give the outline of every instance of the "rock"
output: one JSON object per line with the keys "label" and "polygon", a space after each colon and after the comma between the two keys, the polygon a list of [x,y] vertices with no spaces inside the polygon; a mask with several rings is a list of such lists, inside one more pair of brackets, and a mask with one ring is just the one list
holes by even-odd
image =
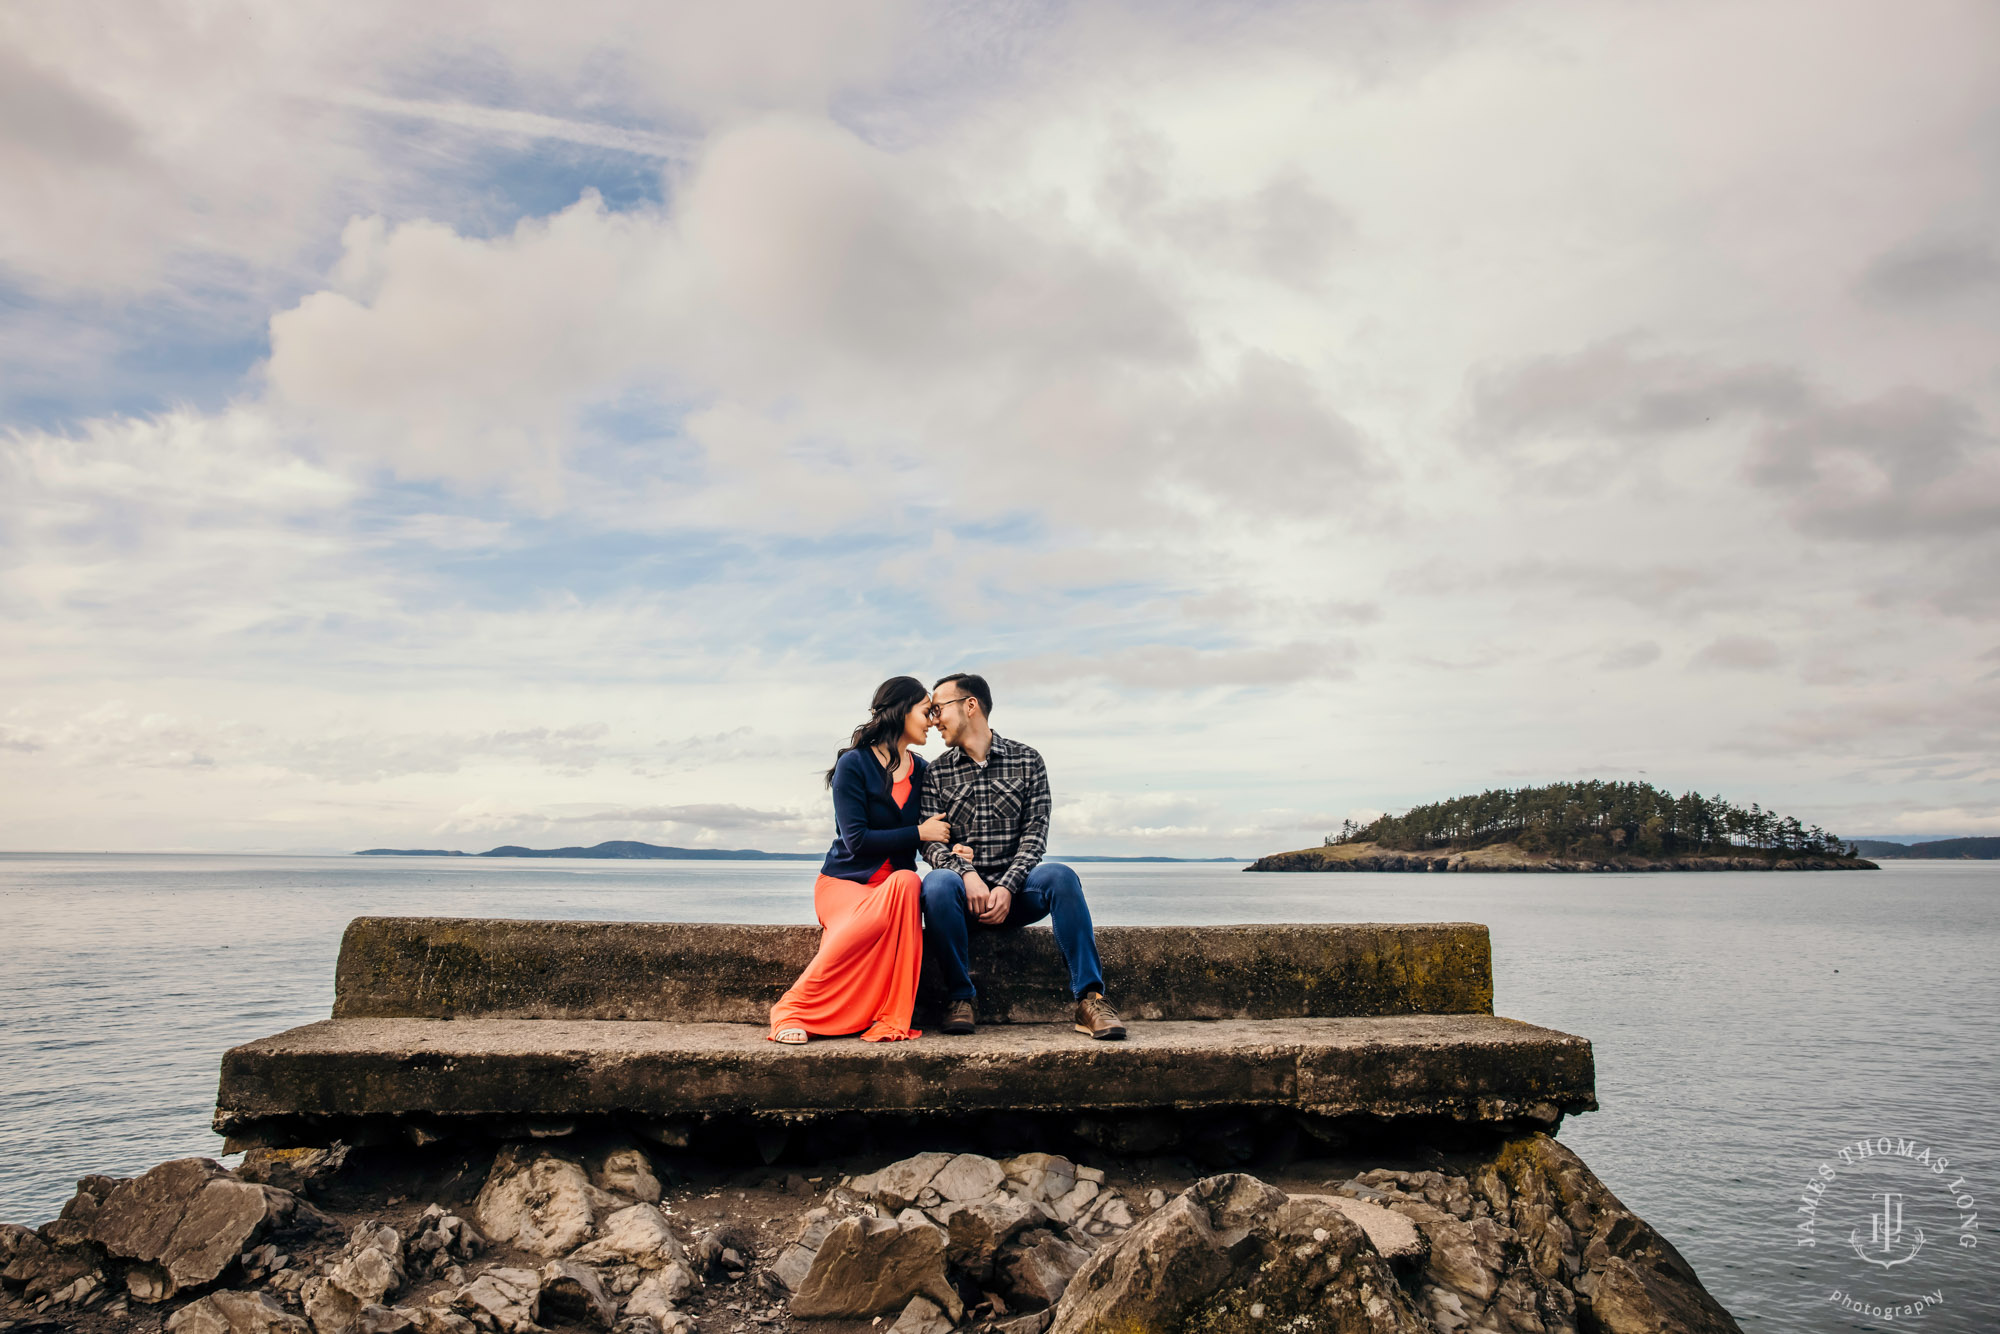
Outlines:
{"label": "rock", "polygon": [[165,1323],[167,1334],[312,1334],[307,1322],[264,1294],[238,1291],[221,1291],[207,1295],[175,1312]]}
{"label": "rock", "polygon": [[917,1203],[919,1196],[945,1166],[953,1160],[954,1155],[938,1152],[927,1152],[892,1164],[874,1173],[854,1178],[848,1185],[855,1193],[880,1205],[892,1214]]}
{"label": "rock", "polygon": [[1430,1250],[1425,1266],[1426,1277],[1471,1299],[1476,1309],[1483,1309],[1500,1287],[1502,1271],[1507,1267],[1503,1230],[1490,1218],[1477,1218],[1468,1223],[1451,1219],[1427,1225],[1422,1229]]}
{"label": "rock", "polygon": [[1101,1169],[1092,1167],[1078,1166],[1075,1170],[1075,1176],[1078,1181],[1087,1181],[1102,1187],[1106,1180],[1106,1173]]}
{"label": "rock", "polygon": [[438,1204],[426,1207],[404,1249],[404,1264],[407,1276],[414,1279],[438,1277],[455,1264],[461,1264],[474,1258],[485,1249],[485,1240],[467,1220],[447,1212]]}
{"label": "rock", "polygon": [[1294,1195],[1292,1199],[1323,1202],[1337,1209],[1361,1230],[1378,1253],[1392,1262],[1421,1262],[1428,1253],[1428,1244],[1419,1229],[1404,1215],[1373,1203],[1342,1196],[1314,1195]]}
{"label": "rock", "polygon": [[550,1258],[573,1250],[591,1237],[596,1221],[595,1189],[581,1165],[537,1147],[511,1144],[501,1150],[474,1206],[479,1225],[487,1237]]}
{"label": "rock", "polygon": [[412,1308],[403,1308],[410,1316],[413,1330],[418,1334],[477,1334],[478,1327],[465,1317],[457,1313],[438,1306],[426,1305]]}
{"label": "rock", "polygon": [[536,1334],[539,1311],[540,1275],[534,1270],[502,1267],[488,1270],[451,1295],[448,1303],[451,1308],[467,1317],[477,1328],[500,1334]]}
{"label": "rock", "polygon": [[639,1281],[623,1305],[627,1316],[641,1315],[651,1317],[665,1327],[678,1312],[678,1304],[698,1288],[698,1282],[686,1265],[677,1263],[665,1269],[649,1272]]}
{"label": "rock", "polygon": [[1045,1153],[1029,1153],[1005,1160],[1000,1165],[1008,1178],[1008,1188],[1030,1202],[1054,1200],[1068,1193],[1076,1182],[1076,1168],[1068,1158]]}
{"label": "rock", "polygon": [[804,1217],[800,1232],[791,1245],[781,1252],[769,1271],[789,1290],[795,1293],[805,1280],[816,1254],[836,1222],[829,1209],[821,1207],[808,1212]]}
{"label": "rock", "polygon": [[1156,1210],[1164,1206],[1168,1198],[1163,1190],[1156,1188],[1147,1191],[1146,1204],[1149,1210]]}
{"label": "rock", "polygon": [[308,1279],[301,1290],[302,1304],[317,1334],[366,1334],[370,1327],[384,1323],[387,1317],[379,1308],[386,1297],[404,1283],[401,1236],[395,1229],[371,1221],[355,1226],[346,1247],[327,1268],[326,1274]]}
{"label": "rock", "polygon": [[1096,1199],[1101,1189],[1098,1184],[1079,1179],[1070,1191],[1050,1204],[1057,1219],[1065,1224],[1075,1221],[1085,1208]]}
{"label": "rock", "polygon": [[1022,1201],[1003,1192],[992,1198],[951,1206],[945,1215],[948,1261],[982,1283],[992,1277],[997,1251],[1019,1233],[1041,1221],[1041,1213]]}
{"label": "rock", "polygon": [[540,1303],[542,1315],[573,1323],[588,1323],[609,1330],[618,1318],[618,1306],[605,1291],[595,1271],[585,1265],[572,1261],[556,1260],[546,1265],[541,1272]]}
{"label": "rock", "polygon": [[1076,1274],[1056,1308],[1050,1334],[1129,1328],[1287,1328],[1340,1330],[1345,1334],[1431,1334],[1431,1328],[1358,1227],[1328,1201],[1293,1199],[1250,1176],[1227,1174],[1203,1180],[1100,1251]]}
{"label": "rock", "polygon": [[1102,1197],[1103,1202],[1091,1213],[1093,1228],[1100,1226],[1107,1230],[1121,1231],[1132,1227],[1136,1220],[1127,1202],[1116,1195]]}
{"label": "rock", "polygon": [[126,1291],[134,1299],[146,1304],[158,1304],[167,1300],[174,1294],[174,1286],[163,1270],[156,1265],[142,1264],[129,1267],[125,1276]]}
{"label": "rock", "polygon": [[992,1326],[992,1334],[1042,1334],[1049,1326],[1053,1312],[1048,1310],[1027,1313],[999,1321]]}
{"label": "rock", "polygon": [[[1581,1324],[1620,1334],[1628,1330],[1666,1328],[1693,1334],[1740,1334],[1736,1323],[1702,1286],[1693,1269],[1665,1239],[1625,1207],[1572,1152],[1543,1133],[1508,1142],[1492,1165],[1511,1191],[1516,1224],[1531,1231],[1520,1234],[1534,1275],[1551,1263],[1560,1274],[1581,1267],[1573,1287]],[[1542,1284],[1542,1300],[1560,1302],[1568,1291],[1557,1283]],[[1563,1249],[1563,1229],[1584,1242],[1581,1256]],[[1539,1216],[1534,1206],[1545,1200],[1548,1214]]]}
{"label": "rock", "polygon": [[956,1320],[963,1315],[963,1305],[945,1274],[945,1232],[932,1224],[907,1225],[890,1220],[860,1217],[845,1219],[831,1227],[814,1255],[806,1277],[795,1287],[791,1309],[795,1316],[811,1319],[873,1316],[900,1310],[912,1296],[930,1297]]}
{"label": "rock", "polygon": [[325,1148],[309,1147],[281,1149],[258,1147],[249,1150],[234,1174],[242,1181],[268,1185],[309,1197],[325,1187],[343,1168],[349,1151],[347,1145],[337,1142]]}
{"label": "rock", "polygon": [[655,1205],[642,1203],[614,1212],[604,1219],[597,1238],[573,1252],[570,1258],[584,1264],[599,1265],[635,1264],[644,1269],[658,1269],[674,1263],[686,1263],[686,1251],[680,1240],[672,1231],[665,1216]]}
{"label": "rock", "polygon": [[214,1283],[237,1257],[270,1231],[286,1224],[302,1213],[313,1220],[324,1218],[287,1191],[236,1180],[211,1159],[189,1158],[162,1164],[109,1190],[88,1224],[88,1237],[115,1258],[158,1265],[173,1292]]}
{"label": "rock", "polygon": [[59,1211],[59,1220],[87,1223],[96,1215],[105,1200],[122,1179],[96,1174],[90,1174],[78,1179],[76,1193]]}
{"label": "rock", "polygon": [[947,1317],[937,1304],[922,1296],[911,1299],[890,1329],[890,1334],[949,1334],[953,1327],[953,1321]]}
{"label": "rock", "polygon": [[937,1191],[943,1202],[961,1203],[984,1199],[1001,1189],[1007,1178],[999,1163],[993,1159],[978,1154],[961,1154],[952,1158],[929,1182],[929,1188]]}
{"label": "rock", "polygon": [[633,1147],[622,1147],[610,1151],[591,1169],[590,1176],[593,1184],[604,1190],[644,1203],[656,1203],[662,1198],[662,1186],[654,1172],[650,1161],[643,1151]]}
{"label": "rock", "polygon": [[1061,1299],[1071,1279],[1092,1255],[1087,1249],[1060,1238],[1046,1229],[1036,1229],[1023,1234],[1019,1241],[1000,1252],[995,1265],[1009,1299],[1017,1306],[1036,1307],[1052,1306]]}
{"label": "rock", "polygon": [[32,1303],[72,1290],[78,1282],[97,1272],[94,1260],[90,1255],[72,1250],[57,1250],[33,1232],[21,1228],[22,1235],[10,1234],[11,1253],[5,1268],[0,1270],[0,1278],[9,1284],[21,1286],[23,1300]]}

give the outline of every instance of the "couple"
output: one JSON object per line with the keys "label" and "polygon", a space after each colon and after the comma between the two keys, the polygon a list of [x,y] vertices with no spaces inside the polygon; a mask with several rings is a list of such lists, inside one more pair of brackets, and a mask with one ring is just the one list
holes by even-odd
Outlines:
{"label": "couple", "polygon": [[[797,982],[773,1005],[769,1038],[784,1044],[805,1043],[810,1035],[858,1034],[867,1042],[919,1038],[910,1026],[924,951],[931,951],[947,989],[944,1034],[973,1033],[975,990],[968,971],[971,927],[1017,928],[1049,917],[1071,977],[1076,1029],[1096,1039],[1123,1039],[1126,1030],[1105,998],[1091,920],[1076,873],[1063,864],[1043,862],[1051,805],[1046,770],[1038,751],[991,731],[992,696],[983,677],[959,672],[939,680],[931,693],[912,677],[894,677],[876,690],[869,720],[858,728],[826,776],[833,798],[837,834],[815,885],[815,911],[824,931],[818,953]],[[933,766],[914,753],[934,725],[950,748]],[[921,880],[913,868],[919,851],[931,869]]]}

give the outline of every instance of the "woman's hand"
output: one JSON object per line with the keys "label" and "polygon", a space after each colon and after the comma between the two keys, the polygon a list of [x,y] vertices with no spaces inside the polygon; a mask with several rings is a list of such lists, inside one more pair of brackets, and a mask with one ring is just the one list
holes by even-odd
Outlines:
{"label": "woman's hand", "polygon": [[944,815],[937,815],[922,821],[918,827],[920,841],[927,843],[946,842],[950,837],[950,824]]}

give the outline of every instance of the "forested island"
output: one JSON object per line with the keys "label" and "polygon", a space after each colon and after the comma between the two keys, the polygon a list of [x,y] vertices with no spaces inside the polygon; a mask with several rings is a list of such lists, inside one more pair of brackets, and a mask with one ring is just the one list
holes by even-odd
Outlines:
{"label": "forested island", "polygon": [[1319,847],[1264,856],[1244,869],[1252,871],[1515,871],[1820,870],[1879,869],[1831,832],[1753,805],[1747,808],[1693,791],[1677,796],[1648,783],[1588,781],[1515,789],[1497,789],[1423,805],[1361,825],[1349,820]]}
{"label": "forested island", "polygon": [[1871,858],[1888,859],[1947,860],[2000,860],[2000,837],[1975,836],[1931,840],[1907,844],[1884,840],[1856,839],[1853,844],[1860,855]]}

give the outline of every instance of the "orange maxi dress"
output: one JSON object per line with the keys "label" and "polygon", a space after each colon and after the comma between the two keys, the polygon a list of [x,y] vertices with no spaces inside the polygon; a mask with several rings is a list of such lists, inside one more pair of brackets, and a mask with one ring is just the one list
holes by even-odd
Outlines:
{"label": "orange maxi dress", "polygon": [[[922,959],[921,882],[913,870],[894,870],[886,860],[866,884],[820,874],[814,890],[815,912],[824,931],[819,950],[800,978],[772,1007],[769,1038],[789,1027],[824,1036],[858,1033],[865,1042],[916,1039],[921,1032],[910,1028]],[[910,801],[914,766],[910,776],[893,783],[891,793],[899,808]]]}

